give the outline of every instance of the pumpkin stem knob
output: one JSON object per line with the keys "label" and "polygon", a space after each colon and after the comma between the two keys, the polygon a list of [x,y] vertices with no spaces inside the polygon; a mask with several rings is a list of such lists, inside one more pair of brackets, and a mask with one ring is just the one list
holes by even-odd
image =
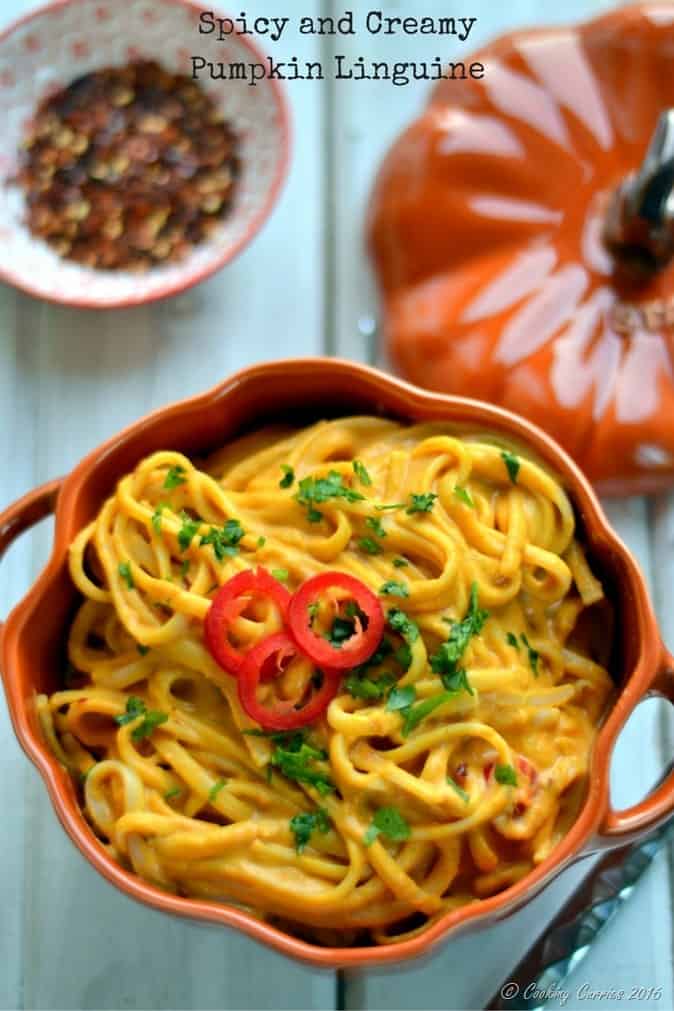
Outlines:
{"label": "pumpkin stem knob", "polygon": [[617,268],[623,270],[634,280],[646,281],[668,264],[674,255],[674,109],[668,109],[661,114],[641,167],[623,180],[610,201],[604,227],[604,242],[615,260]]}

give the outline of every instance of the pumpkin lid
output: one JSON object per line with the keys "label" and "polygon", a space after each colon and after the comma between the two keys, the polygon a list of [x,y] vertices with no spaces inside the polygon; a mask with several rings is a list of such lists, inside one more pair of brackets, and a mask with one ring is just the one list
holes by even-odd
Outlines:
{"label": "pumpkin lid", "polygon": [[[674,482],[674,231],[646,227],[644,195],[672,183],[673,124],[667,117],[653,139],[649,160],[643,163],[660,116],[674,104],[674,5],[649,3],[621,9],[576,27],[515,32],[496,40],[474,57],[486,66],[483,80],[442,81],[433,91],[425,111],[394,144],[383,163],[373,192],[368,223],[369,243],[382,292],[384,329],[393,361],[408,379],[434,389],[480,397],[516,410],[549,430],[575,457],[605,492],[652,490]],[[662,199],[659,214],[674,215],[674,202]],[[635,245],[656,252],[633,259]]]}

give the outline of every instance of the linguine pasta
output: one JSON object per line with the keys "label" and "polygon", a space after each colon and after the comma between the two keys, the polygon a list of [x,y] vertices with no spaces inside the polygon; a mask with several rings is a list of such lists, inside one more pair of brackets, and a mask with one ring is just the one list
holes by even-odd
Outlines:
{"label": "linguine pasta", "polygon": [[[481,437],[457,434],[449,424],[409,425],[371,417],[351,417],[296,430],[274,427],[243,437],[206,460],[196,463],[175,452],[155,452],[126,476],[70,549],[70,573],[83,598],[68,636],[69,678],[64,689],[38,699],[41,721],[53,751],[81,783],[83,809],[97,837],[118,862],[160,887],[186,895],[236,903],[321,943],[387,943],[409,935],[452,908],[481,899],[514,884],[549,854],[574,821],[584,798],[593,740],[612,688],[603,645],[610,637],[610,609],[575,534],[574,511],[560,483],[536,462]],[[293,592],[308,578],[326,570],[348,572],[378,594],[388,620],[384,644],[368,664],[345,675],[325,714],[308,728],[289,734],[264,734],[240,707],[236,680],[216,663],[204,642],[204,621],[217,589],[237,572],[262,565]],[[243,651],[281,626],[273,604],[257,599],[233,621],[233,631]],[[279,676],[277,690],[291,700],[301,694],[316,671],[296,657]],[[311,479],[329,478],[326,493],[311,502]],[[329,495],[330,484],[358,491],[358,497]]]}

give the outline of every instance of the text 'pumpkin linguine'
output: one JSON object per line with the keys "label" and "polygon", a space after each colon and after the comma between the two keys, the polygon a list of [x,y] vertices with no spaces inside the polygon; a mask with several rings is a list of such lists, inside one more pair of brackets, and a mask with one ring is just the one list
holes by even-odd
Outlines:
{"label": "text 'pumpkin linguine'", "polygon": [[[375,418],[353,417],[292,430],[275,426],[242,438],[198,465],[176,452],[161,452],[141,461],[70,547],[71,574],[83,597],[69,637],[70,676],[66,689],[38,699],[42,725],[55,753],[82,783],[83,807],[93,829],[116,860],[150,881],[180,894],[232,902],[323,943],[384,943],[402,938],[448,910],[507,888],[548,855],[574,821],[583,801],[593,740],[613,685],[606,669],[611,611],[574,535],[574,513],[562,486],[538,464],[508,449],[437,423],[409,426]],[[246,715],[239,702],[236,679],[216,663],[204,641],[204,622],[218,589],[240,571],[260,568],[295,593],[306,580],[328,570],[349,573],[379,596],[388,624],[374,657],[339,675],[341,686],[321,717],[306,728],[267,734]],[[231,631],[242,657],[264,638],[282,630],[274,601],[254,597],[232,618]],[[301,697],[318,675],[310,661],[300,653],[274,677],[274,690],[287,701]],[[337,649],[349,631],[348,617],[323,618],[322,634]],[[263,676],[261,694],[272,690]]]}

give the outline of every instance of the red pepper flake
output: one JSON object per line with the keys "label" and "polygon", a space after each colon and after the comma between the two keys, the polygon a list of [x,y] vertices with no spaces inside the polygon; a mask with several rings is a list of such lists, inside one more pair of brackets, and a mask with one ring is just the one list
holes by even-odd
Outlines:
{"label": "red pepper flake", "polygon": [[17,181],[26,194],[27,223],[31,233],[45,240],[62,256],[98,269],[143,271],[157,264],[176,262],[190,253],[231,210],[239,168],[239,140],[205,91],[188,76],[170,73],[154,61],[138,61],[121,68],[106,68],[80,77],[42,101],[25,134]]}

